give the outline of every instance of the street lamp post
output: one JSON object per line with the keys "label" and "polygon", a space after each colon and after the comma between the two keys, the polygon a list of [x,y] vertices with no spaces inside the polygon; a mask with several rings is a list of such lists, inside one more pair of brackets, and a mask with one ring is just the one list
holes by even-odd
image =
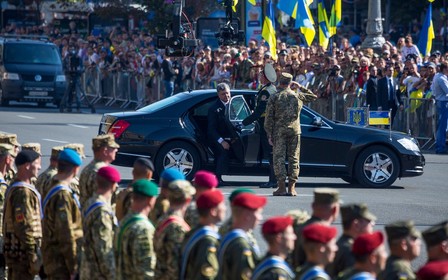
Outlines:
{"label": "street lamp post", "polygon": [[363,49],[370,48],[375,49],[373,50],[379,51],[382,47],[385,42],[383,35],[382,37],[383,31],[381,13],[381,0],[369,0],[368,13],[367,25],[366,30],[367,36],[365,40],[363,41],[362,46]]}

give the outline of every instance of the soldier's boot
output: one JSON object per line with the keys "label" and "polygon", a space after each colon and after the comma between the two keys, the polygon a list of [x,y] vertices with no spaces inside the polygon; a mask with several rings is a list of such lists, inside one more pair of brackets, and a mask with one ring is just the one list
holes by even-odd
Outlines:
{"label": "soldier's boot", "polygon": [[285,183],[283,180],[279,180],[277,183],[277,189],[273,192],[273,196],[286,196],[287,194]]}
{"label": "soldier's boot", "polygon": [[289,182],[288,185],[288,196],[297,196],[297,193],[295,189],[295,184],[297,183],[293,182]]}

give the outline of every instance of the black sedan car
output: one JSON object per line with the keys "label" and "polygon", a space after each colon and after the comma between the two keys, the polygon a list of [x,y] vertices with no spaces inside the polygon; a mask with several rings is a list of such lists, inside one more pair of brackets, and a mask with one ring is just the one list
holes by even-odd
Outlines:
{"label": "black sedan car", "polygon": [[[341,178],[350,183],[356,183],[370,187],[386,187],[392,185],[398,177],[422,176],[425,160],[416,141],[406,134],[378,129],[355,126],[334,122],[323,117],[305,106],[301,112],[301,141],[300,176],[311,177],[330,177]],[[114,165],[131,166],[137,157],[148,157],[155,163],[157,172],[174,166],[184,173],[190,180],[198,169],[214,170],[215,166],[213,153],[207,144],[207,117],[208,109],[217,99],[216,90],[201,90],[180,93],[133,112],[108,113],[103,115],[98,134],[113,133],[120,146]],[[256,91],[233,90],[230,103],[226,106],[226,125],[232,127],[234,132],[232,143],[233,155],[229,163],[229,175],[269,175],[268,159],[262,157],[259,130],[259,124],[255,123],[243,127],[241,121],[251,113],[251,106],[247,104],[254,104]]]}

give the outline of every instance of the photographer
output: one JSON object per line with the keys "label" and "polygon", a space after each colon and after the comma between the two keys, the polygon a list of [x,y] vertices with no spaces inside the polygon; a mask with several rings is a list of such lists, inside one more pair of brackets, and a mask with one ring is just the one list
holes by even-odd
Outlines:
{"label": "photographer", "polygon": [[78,55],[78,51],[75,45],[70,45],[69,50],[67,55],[64,59],[63,63],[66,76],[69,82],[69,86],[61,101],[60,108],[60,112],[63,112],[66,107],[68,112],[72,111],[73,96],[76,98],[76,106],[77,112],[80,112],[80,108],[79,87],[76,85],[80,83],[80,77],[84,70],[82,59]]}

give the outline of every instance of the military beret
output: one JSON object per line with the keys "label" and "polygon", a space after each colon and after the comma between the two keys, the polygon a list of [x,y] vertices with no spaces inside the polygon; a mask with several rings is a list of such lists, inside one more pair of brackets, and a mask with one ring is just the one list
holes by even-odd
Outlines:
{"label": "military beret", "polygon": [[438,244],[444,241],[448,240],[448,221],[444,221],[444,222],[437,224],[422,232],[423,239],[424,239],[427,246],[428,247],[430,247]]}
{"label": "military beret", "polygon": [[64,146],[57,146],[53,147],[51,151],[51,155],[50,158],[54,160],[57,160],[59,157],[60,152],[63,150],[64,150]]}
{"label": "military beret", "polygon": [[249,209],[254,210],[255,210],[264,206],[267,202],[267,201],[266,197],[259,196],[251,193],[240,193],[234,198],[232,202],[232,206],[238,206]]}
{"label": "military beret", "polygon": [[279,83],[282,84],[287,84],[291,83],[291,82],[293,78],[293,77],[290,73],[282,72],[279,79]]}
{"label": "military beret", "polygon": [[113,135],[111,134],[107,134],[103,135],[99,135],[93,138],[92,140],[92,144],[93,148],[99,148],[108,146],[109,147],[113,148],[117,148],[121,147],[115,142],[115,139]]}
{"label": "military beret", "polygon": [[218,180],[215,174],[211,172],[203,170],[199,170],[195,175],[193,181],[195,187],[201,187],[210,189],[215,188],[218,186]]}
{"label": "military beret", "polygon": [[229,201],[232,202],[234,198],[238,195],[242,193],[249,193],[254,194],[256,193],[252,190],[247,188],[239,188],[232,191],[232,192],[229,197]]}
{"label": "military beret", "polygon": [[305,239],[309,241],[315,242],[322,243],[326,244],[327,243],[331,240],[336,237],[337,233],[337,229],[334,227],[327,226],[319,223],[314,223],[307,226],[303,229],[302,234]]}
{"label": "military beret", "polygon": [[153,197],[158,195],[158,185],[153,182],[147,179],[139,179],[132,183],[131,185],[133,189],[133,192],[139,195],[149,197]]}
{"label": "military beret", "polygon": [[4,143],[0,143],[0,155],[11,155],[15,157],[16,155],[14,151],[14,146],[9,144]]}
{"label": "military beret", "polygon": [[75,150],[81,157],[81,158],[85,158],[84,145],[80,143],[72,143],[65,145],[65,148],[67,148]]}
{"label": "military beret", "polygon": [[69,163],[76,166],[80,166],[82,163],[82,161],[78,153],[75,151],[71,149],[65,148],[64,150],[59,153],[58,161],[61,161]]}
{"label": "military beret", "polygon": [[104,166],[98,170],[97,175],[102,177],[111,182],[117,183],[121,181],[121,177],[119,171],[115,168],[111,166]]}
{"label": "military beret", "polygon": [[288,226],[292,226],[293,222],[292,218],[288,216],[275,216],[277,217],[268,218],[270,219],[266,220],[262,226],[262,233],[265,234],[276,234],[284,232]]}
{"label": "military beret", "polygon": [[217,207],[220,203],[224,201],[224,196],[221,191],[220,191],[216,189],[212,189],[205,191],[198,197],[196,201],[197,207],[199,209],[209,209]]}
{"label": "military beret", "polygon": [[429,262],[418,270],[416,274],[419,280],[432,280],[445,279],[445,278],[448,274],[448,260],[438,260],[440,261],[435,261]]}
{"label": "military beret", "polygon": [[33,150],[40,154],[41,154],[41,144],[39,143],[27,143],[22,145],[22,150]]}
{"label": "military beret", "polygon": [[417,238],[421,237],[421,233],[414,228],[414,222],[409,220],[407,221],[399,221],[389,224],[385,226],[385,230],[387,234],[388,240],[395,240],[405,238],[409,236],[417,237]]}
{"label": "military beret", "polygon": [[339,202],[339,191],[335,189],[329,188],[316,188],[314,191],[314,203],[321,204],[330,204],[334,203]]}
{"label": "military beret", "polygon": [[17,140],[17,135],[15,134],[0,134],[0,143],[4,143],[9,144],[15,146],[21,146],[19,142]]}
{"label": "military beret", "polygon": [[171,182],[177,180],[185,180],[185,176],[178,170],[174,168],[170,168],[162,171],[161,175],[160,173],[160,178],[168,182]]}
{"label": "military beret", "polygon": [[384,242],[384,236],[382,232],[378,231],[371,233],[367,233],[359,235],[354,241],[353,245],[352,246],[352,253],[355,255],[359,256],[371,254],[375,250]]}
{"label": "military beret", "polygon": [[173,199],[174,200],[186,200],[192,198],[192,197],[196,192],[195,188],[191,185],[189,181],[185,180],[176,180],[171,182],[168,186],[169,193],[168,196],[169,200]]}
{"label": "military beret", "polygon": [[41,155],[33,150],[25,150],[20,152],[19,152],[15,159],[15,165],[18,166],[28,163],[31,163],[40,157],[40,156]]}
{"label": "military beret", "polygon": [[154,172],[155,168],[153,163],[150,159],[141,157],[135,160],[135,164],[136,163],[140,165],[144,166],[150,170]]}
{"label": "military beret", "polygon": [[349,204],[341,206],[340,210],[341,216],[343,221],[353,221],[353,220],[362,218],[371,221],[375,221],[377,217],[373,215],[368,209],[366,204]]}

